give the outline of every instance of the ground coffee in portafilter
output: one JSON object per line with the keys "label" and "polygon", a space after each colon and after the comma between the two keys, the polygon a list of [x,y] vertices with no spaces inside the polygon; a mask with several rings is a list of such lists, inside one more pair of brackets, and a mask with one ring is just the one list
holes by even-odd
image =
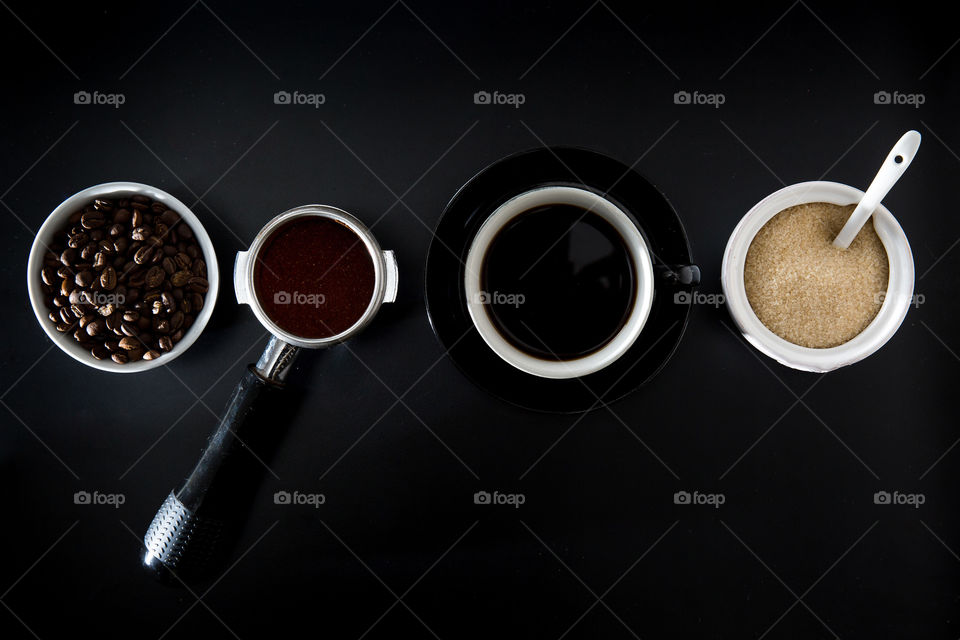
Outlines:
{"label": "ground coffee in portafilter", "polygon": [[266,315],[283,330],[301,338],[310,339],[328,338],[344,332],[359,321],[369,306],[376,288],[376,278],[373,260],[366,245],[354,231],[341,222],[322,216],[305,216],[292,219],[273,232],[258,252],[254,269],[254,285],[257,299]]}
{"label": "ground coffee in portafilter", "polygon": [[556,361],[583,357],[600,349],[619,333],[629,318],[636,298],[634,265],[630,252],[619,232],[603,217],[580,207],[567,204],[551,204],[526,211],[516,216],[493,239],[484,258],[480,286],[487,298],[485,308],[498,332],[516,347],[535,357]]}
{"label": "ground coffee in portafilter", "polygon": [[145,196],[135,195],[128,198],[99,199],[73,213],[45,255],[41,276],[50,318],[60,333],[69,333],[98,360],[110,358],[118,364],[154,359],[171,350],[182,338],[204,305],[208,286],[206,264],[193,232],[175,211]]}

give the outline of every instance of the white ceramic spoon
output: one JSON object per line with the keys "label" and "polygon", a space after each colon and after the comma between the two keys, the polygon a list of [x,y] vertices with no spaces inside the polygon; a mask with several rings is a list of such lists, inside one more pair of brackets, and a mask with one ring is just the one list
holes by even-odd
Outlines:
{"label": "white ceramic spoon", "polygon": [[833,242],[834,246],[843,249],[847,249],[882,200],[903,174],[912,161],[922,140],[919,131],[911,130],[903,135],[891,150],[876,176],[857,206]]}

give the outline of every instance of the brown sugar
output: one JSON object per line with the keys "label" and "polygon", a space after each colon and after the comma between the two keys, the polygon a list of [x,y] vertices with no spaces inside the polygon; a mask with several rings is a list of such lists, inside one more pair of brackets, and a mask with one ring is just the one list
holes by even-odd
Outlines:
{"label": "brown sugar", "polygon": [[879,311],[887,288],[889,269],[887,255],[871,218],[846,250],[833,247],[832,242],[854,209],[855,205],[843,206],[821,202],[802,204],[784,209],[763,226],[752,241],[745,260],[744,283],[749,303],[762,323],[773,332],[791,343],[810,348],[831,348],[847,342],[863,331]]}

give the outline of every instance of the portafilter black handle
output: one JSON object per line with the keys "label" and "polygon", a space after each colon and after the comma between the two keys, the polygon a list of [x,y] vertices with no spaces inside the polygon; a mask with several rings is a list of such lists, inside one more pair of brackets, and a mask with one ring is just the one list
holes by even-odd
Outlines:
{"label": "portafilter black handle", "polygon": [[232,545],[237,524],[246,516],[250,501],[260,482],[268,458],[278,438],[277,410],[283,403],[284,378],[299,350],[273,336],[257,365],[250,365],[231,396],[226,412],[208,441],[198,462],[179,488],[169,494],[154,517],[143,539],[143,564],[165,583],[193,582],[207,578],[221,563]]}

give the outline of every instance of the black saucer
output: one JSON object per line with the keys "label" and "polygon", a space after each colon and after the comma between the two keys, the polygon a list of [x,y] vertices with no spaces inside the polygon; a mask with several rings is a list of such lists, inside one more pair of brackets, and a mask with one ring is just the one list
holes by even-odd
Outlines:
{"label": "black saucer", "polygon": [[[669,202],[652,184],[630,168],[607,156],[583,149],[554,147],[525,151],[496,162],[476,175],[453,196],[439,222],[428,252],[426,268],[426,297],[428,317],[436,335],[457,366],[477,385],[508,402],[534,410],[556,412],[580,412],[603,406],[637,389],[656,374],[673,354],[684,332],[692,304],[692,291],[699,280],[699,270],[691,265],[690,250],[682,224]],[[632,217],[643,232],[653,255],[656,284],[652,309],[640,337],[622,357],[601,371],[575,379],[549,379],[527,374],[506,363],[488,347],[470,320],[463,286],[466,256],[474,236],[487,217],[502,203],[513,196],[533,188],[550,185],[564,185],[584,187],[615,202]]]}

